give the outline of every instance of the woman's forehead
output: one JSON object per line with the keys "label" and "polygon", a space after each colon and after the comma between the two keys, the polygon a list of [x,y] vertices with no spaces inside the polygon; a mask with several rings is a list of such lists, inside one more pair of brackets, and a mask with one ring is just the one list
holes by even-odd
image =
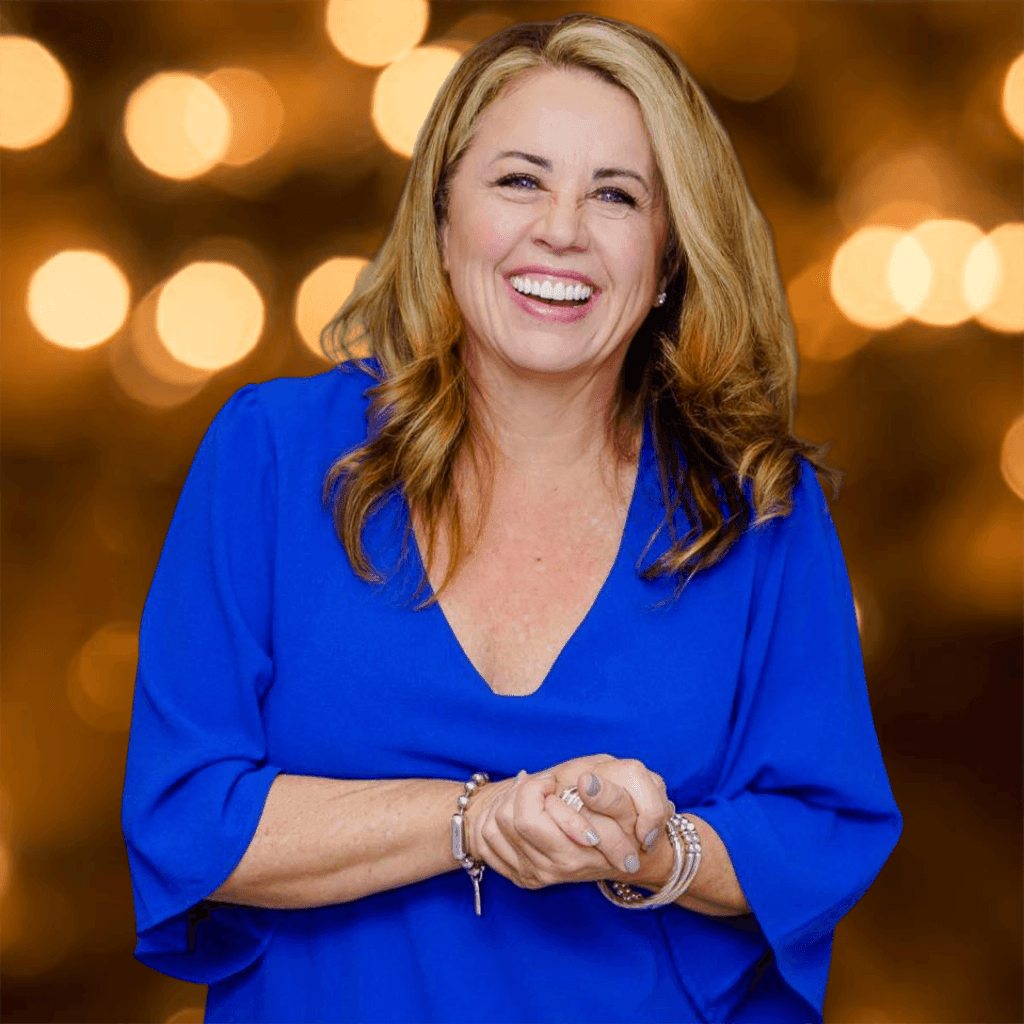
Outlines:
{"label": "woman's forehead", "polygon": [[639,105],[629,92],[581,69],[553,69],[543,68],[524,73],[509,83],[479,117],[471,146],[480,157],[490,160],[506,152],[534,154],[555,163],[566,161],[592,163],[596,166],[616,166],[627,159],[649,172],[654,169],[655,161]]}

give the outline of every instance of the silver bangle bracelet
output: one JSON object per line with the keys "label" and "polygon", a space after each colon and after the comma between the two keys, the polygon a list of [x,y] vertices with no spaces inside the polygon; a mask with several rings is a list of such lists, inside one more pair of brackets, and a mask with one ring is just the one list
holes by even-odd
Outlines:
{"label": "silver bangle bracelet", "polygon": [[674,852],[674,864],[669,878],[663,887],[656,893],[646,896],[629,883],[614,880],[597,882],[598,887],[604,896],[618,906],[630,909],[653,909],[673,903],[686,892],[696,876],[701,861],[701,846],[699,836],[694,825],[685,815],[675,814],[669,820],[666,827]]}
{"label": "silver bangle bracelet", "polygon": [[453,857],[469,874],[474,886],[475,910],[477,916],[481,915],[480,881],[485,868],[484,861],[475,860],[469,856],[465,840],[464,815],[470,799],[478,789],[490,780],[487,774],[477,772],[464,785],[464,792],[458,797],[458,811],[452,816],[451,831],[451,848]]}

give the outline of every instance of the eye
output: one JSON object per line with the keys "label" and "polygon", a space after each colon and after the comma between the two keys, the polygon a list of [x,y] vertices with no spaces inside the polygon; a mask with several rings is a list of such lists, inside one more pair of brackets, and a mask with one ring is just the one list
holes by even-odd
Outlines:
{"label": "eye", "polygon": [[497,186],[535,188],[539,186],[539,181],[534,177],[530,175],[522,173],[515,173],[504,176],[495,183]]}
{"label": "eye", "polygon": [[627,192],[621,189],[615,188],[603,188],[598,190],[597,194],[610,198],[613,203],[625,205],[636,208],[637,204],[637,200]]}

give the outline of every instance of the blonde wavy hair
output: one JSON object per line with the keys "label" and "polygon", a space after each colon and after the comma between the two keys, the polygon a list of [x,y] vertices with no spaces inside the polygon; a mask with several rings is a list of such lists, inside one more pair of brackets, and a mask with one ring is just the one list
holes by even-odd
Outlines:
{"label": "blonde wavy hair", "polygon": [[[672,545],[641,574],[646,578],[674,575],[676,598],[693,574],[718,562],[746,528],[789,513],[801,455],[838,491],[841,473],[824,462],[827,449],[796,438],[792,431],[797,372],[794,329],[777,267],[772,232],[750,193],[729,138],[681,60],[648,32],[604,17],[577,13],[550,23],[512,25],[464,54],[442,86],[419,134],[391,233],[320,340],[329,357],[353,363],[373,376],[366,441],[337,460],[325,478],[324,498],[355,573],[368,582],[384,582],[361,545],[365,522],[397,489],[427,533],[426,567],[433,565],[439,529],[446,525],[450,539],[448,567],[441,587],[418,608],[428,607],[443,593],[472,548],[455,480],[457,464],[467,455],[480,483],[481,507],[489,507],[494,452],[480,419],[463,357],[464,325],[442,264],[438,231],[447,219],[449,185],[484,110],[516,77],[537,68],[582,69],[629,92],[639,104],[658,165],[670,231],[665,257],[668,301],[650,313],[628,346],[610,415],[608,440],[621,457],[646,414],[650,413],[666,514],[643,554],[667,525]],[[681,508],[691,528],[678,537],[674,520]],[[368,353],[379,362],[379,372],[360,356]],[[486,514],[475,512],[477,535]],[[401,548],[405,558],[412,518]]]}

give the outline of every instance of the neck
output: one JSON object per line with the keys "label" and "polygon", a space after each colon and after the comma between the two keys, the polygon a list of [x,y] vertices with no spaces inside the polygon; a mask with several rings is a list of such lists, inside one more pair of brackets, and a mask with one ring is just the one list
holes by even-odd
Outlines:
{"label": "neck", "polygon": [[508,479],[539,483],[554,481],[571,474],[585,476],[615,468],[614,452],[608,429],[624,352],[618,359],[610,359],[597,366],[564,373],[549,373],[524,370],[499,360],[479,358],[473,345],[464,349],[475,399],[498,462],[497,470]]}

